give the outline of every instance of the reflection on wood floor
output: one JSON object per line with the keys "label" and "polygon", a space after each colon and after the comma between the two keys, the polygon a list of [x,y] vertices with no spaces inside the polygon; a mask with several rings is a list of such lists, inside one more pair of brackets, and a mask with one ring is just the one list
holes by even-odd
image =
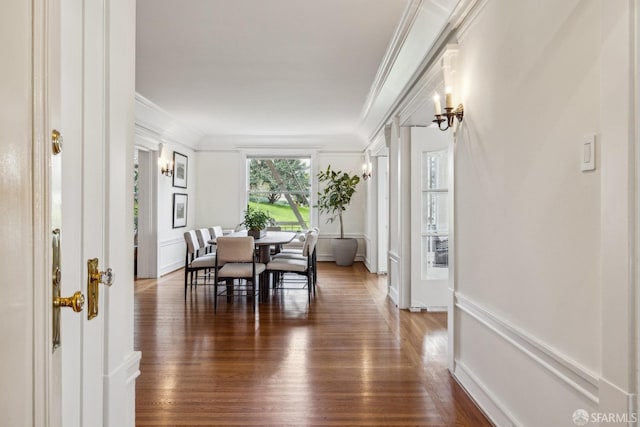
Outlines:
{"label": "reflection on wood floor", "polygon": [[138,280],[135,286],[135,348],[142,351],[141,374],[136,383],[136,426],[447,426],[455,425],[482,426],[490,424],[448,373],[446,366],[447,354],[446,313],[413,313],[397,310],[385,295],[386,277],[369,274],[361,264],[339,268],[332,263],[320,263],[316,298],[308,305],[306,290],[280,290],[254,310],[252,301],[243,296],[230,302],[220,297],[217,314],[213,309],[213,286],[198,286],[184,300],[183,269],[157,280]]}

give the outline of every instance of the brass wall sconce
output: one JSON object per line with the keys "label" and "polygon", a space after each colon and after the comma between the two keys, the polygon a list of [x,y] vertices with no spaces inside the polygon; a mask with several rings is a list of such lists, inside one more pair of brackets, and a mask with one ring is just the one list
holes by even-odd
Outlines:
{"label": "brass wall sconce", "polygon": [[160,170],[161,174],[168,177],[172,177],[174,172],[174,166],[173,161],[169,160],[167,157],[165,144],[160,144],[158,163]]}
{"label": "brass wall sconce", "polygon": [[168,177],[172,177],[173,175],[173,162],[171,161],[167,161],[163,166],[162,164],[160,170],[162,175],[164,175]]}
{"label": "brass wall sconce", "polygon": [[370,162],[363,164],[362,169],[362,177],[365,181],[372,177],[372,166]]}
{"label": "brass wall sconce", "polygon": [[457,108],[453,108],[453,103],[451,90],[447,89],[445,96],[445,112],[443,115],[441,108],[439,95],[436,93],[433,99],[434,100],[435,114],[436,119],[432,121],[437,124],[438,128],[442,131],[445,131],[454,125],[454,118],[458,118],[458,122],[462,122],[464,114],[464,109],[462,104],[459,104]]}

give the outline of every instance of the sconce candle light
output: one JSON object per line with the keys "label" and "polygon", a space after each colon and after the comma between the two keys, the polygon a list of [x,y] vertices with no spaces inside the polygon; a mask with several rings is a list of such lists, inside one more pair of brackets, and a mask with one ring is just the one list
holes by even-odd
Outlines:
{"label": "sconce candle light", "polygon": [[371,178],[372,174],[372,167],[370,162],[363,164],[362,168],[363,174],[362,172],[362,177],[365,181],[370,178]]}
{"label": "sconce candle light", "polygon": [[[445,112],[443,115],[442,112],[440,102],[440,96],[436,93],[433,98],[434,102],[435,115],[436,119],[432,121],[437,124],[440,130],[445,131],[454,125],[454,118],[457,118],[459,123],[463,120],[464,112],[463,104],[459,104],[457,108],[453,109],[453,97],[451,91],[448,87],[445,94]],[[443,128],[442,123],[446,123]]]}
{"label": "sconce candle light", "polygon": [[[160,170],[162,175],[164,175],[168,177],[172,177],[173,175],[173,161],[169,161],[162,165]],[[162,161],[161,159],[158,161]]]}
{"label": "sconce candle light", "polygon": [[161,144],[160,149],[160,155],[158,159],[158,165],[160,169],[161,174],[172,178],[174,169],[173,161],[167,159],[166,153],[166,149],[164,145],[165,144]]}

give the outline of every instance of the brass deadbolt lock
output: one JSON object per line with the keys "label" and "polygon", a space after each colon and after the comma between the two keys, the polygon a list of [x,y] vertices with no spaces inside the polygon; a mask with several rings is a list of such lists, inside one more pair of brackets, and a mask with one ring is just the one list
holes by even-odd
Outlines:
{"label": "brass deadbolt lock", "polygon": [[96,258],[88,260],[88,283],[87,287],[88,297],[88,311],[87,316],[90,321],[98,315],[99,299],[99,284],[101,283],[110,287],[113,283],[114,279],[114,275],[111,268],[108,268],[104,271],[99,271],[98,265],[100,261]]}
{"label": "brass deadbolt lock", "polygon": [[54,155],[60,154],[62,150],[63,143],[63,139],[62,136],[58,130],[54,129],[55,130],[52,130],[51,138],[52,142],[52,150]]}

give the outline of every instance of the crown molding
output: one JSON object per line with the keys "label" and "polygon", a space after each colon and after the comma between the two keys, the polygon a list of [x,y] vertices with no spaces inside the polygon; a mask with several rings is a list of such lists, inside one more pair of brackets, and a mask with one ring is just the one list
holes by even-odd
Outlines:
{"label": "crown molding", "polygon": [[424,0],[411,0],[407,6],[392,38],[374,79],[360,116],[362,121],[368,115],[373,104],[380,93],[390,74],[404,44],[412,28]]}
{"label": "crown molding", "polygon": [[175,144],[179,144],[191,149],[195,149],[196,145],[204,136],[202,132],[186,125],[182,123],[171,114],[137,92],[135,95],[135,122],[136,128],[143,129],[147,133],[155,136],[160,139],[160,142],[170,142]]}
{"label": "crown molding", "polygon": [[336,151],[361,151],[364,145],[362,139],[355,135],[349,134],[341,134],[337,135],[279,135],[208,135],[200,140],[195,151],[240,150],[267,150],[294,151],[298,152],[303,151],[321,151],[325,150]]}
{"label": "crown molding", "polygon": [[406,109],[409,102],[407,96],[413,97],[416,86],[423,84],[423,77],[433,67],[441,57],[447,46],[457,41],[457,28],[465,23],[468,17],[477,15],[477,3],[485,3],[489,0],[462,0],[451,2],[440,0],[412,0],[408,6],[405,14],[377,74],[361,116],[358,131],[362,138],[370,142],[376,139],[383,128],[393,116],[399,114],[400,109]]}

